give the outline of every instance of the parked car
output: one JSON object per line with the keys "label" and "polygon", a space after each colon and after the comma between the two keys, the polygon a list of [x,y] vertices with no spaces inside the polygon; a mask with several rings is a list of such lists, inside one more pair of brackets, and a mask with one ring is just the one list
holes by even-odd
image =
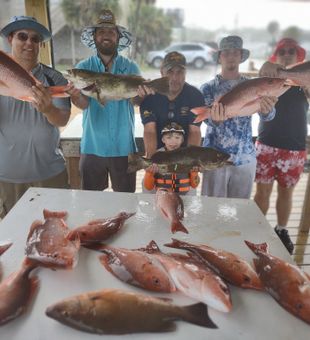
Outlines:
{"label": "parked car", "polygon": [[160,67],[165,55],[170,52],[175,51],[182,53],[185,57],[188,64],[192,65],[198,69],[202,69],[205,65],[209,63],[213,63],[212,54],[215,50],[211,47],[205,44],[201,43],[177,43],[171,45],[163,50],[155,51],[150,51],[148,52],[146,60],[148,64],[156,68]]}

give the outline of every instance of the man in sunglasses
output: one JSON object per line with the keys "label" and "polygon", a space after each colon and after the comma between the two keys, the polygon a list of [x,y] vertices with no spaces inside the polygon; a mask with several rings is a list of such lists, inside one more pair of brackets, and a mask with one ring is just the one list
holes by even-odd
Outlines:
{"label": "man in sunglasses", "polygon": [[[271,121],[265,122],[260,122],[256,147],[257,153],[256,188],[255,201],[265,215],[269,207],[270,197],[274,181],[278,181],[276,206],[277,218],[277,223],[275,231],[291,255],[293,252],[294,246],[288,233],[287,226],[292,206],[293,191],[299,179],[304,167],[304,163],[306,159],[307,113],[309,106],[307,99],[309,96],[308,90],[293,86],[281,96],[276,104],[276,113],[275,118]],[[298,62],[304,61],[306,51],[295,40],[288,38],[284,38],[277,43],[273,52],[269,60],[262,67],[260,71],[260,76],[277,77],[278,71]]]}
{"label": "man in sunglasses", "polygon": [[32,87],[34,102],[25,102],[10,97],[0,96],[0,201],[2,201],[2,214],[0,205],[0,214],[5,215],[30,186],[63,188],[68,187],[68,182],[65,162],[59,147],[59,140],[60,136],[58,127],[66,125],[70,116],[70,100],[66,98],[52,99],[46,87],[53,85],[65,85],[67,82],[60,72],[40,63],[38,57],[42,43],[51,39],[51,33],[33,17],[25,16],[14,16],[9,23],[0,32],[1,36],[6,40],[11,49],[11,54],[15,60],[39,81],[37,85]]}

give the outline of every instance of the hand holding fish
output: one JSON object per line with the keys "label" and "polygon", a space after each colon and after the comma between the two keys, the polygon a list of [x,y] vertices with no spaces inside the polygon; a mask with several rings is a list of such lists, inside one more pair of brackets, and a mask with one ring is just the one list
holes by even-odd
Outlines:
{"label": "hand holding fish", "polygon": [[216,102],[214,102],[211,108],[211,117],[210,117],[213,121],[217,123],[221,123],[228,119],[228,118],[225,111],[225,107],[222,103]]}
{"label": "hand holding fish", "polygon": [[44,87],[42,83],[38,83],[31,87],[32,97],[31,102],[36,109],[40,112],[45,115],[50,124],[60,127],[66,125],[69,119],[70,115],[70,111],[66,109],[62,109],[55,106],[52,101],[52,96],[49,88]]}
{"label": "hand holding fish", "polygon": [[155,163],[152,164],[144,170],[151,173],[153,174],[158,173],[159,173],[159,168],[157,164]]}
{"label": "hand holding fish", "polygon": [[89,99],[87,96],[83,95],[80,89],[76,88],[72,82],[70,81],[69,81],[67,90],[65,91],[70,95],[72,103],[79,108],[83,110],[86,109],[89,103]]}
{"label": "hand holding fish", "polygon": [[263,114],[269,114],[273,109],[275,105],[278,100],[278,98],[276,97],[264,96],[259,99],[260,104],[260,108],[259,112]]}
{"label": "hand holding fish", "polygon": [[155,90],[152,88],[148,86],[144,85],[140,85],[137,90],[138,96],[143,98],[148,95],[153,95],[155,94]]}
{"label": "hand holding fish", "polygon": [[42,84],[38,83],[36,85],[32,86],[31,91],[32,89],[33,98],[32,103],[37,110],[42,113],[47,114],[52,113],[54,106],[52,102],[52,98],[47,88],[45,88]]}
{"label": "hand holding fish", "polygon": [[259,72],[259,76],[262,77],[267,77],[278,78],[279,76],[279,71],[284,69],[283,68],[282,65],[273,63],[266,61],[262,66]]}

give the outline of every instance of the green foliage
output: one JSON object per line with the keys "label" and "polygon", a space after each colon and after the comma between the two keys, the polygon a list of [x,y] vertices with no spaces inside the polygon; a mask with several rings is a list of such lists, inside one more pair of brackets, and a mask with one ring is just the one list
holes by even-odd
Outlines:
{"label": "green foliage", "polygon": [[140,3],[139,10],[137,14],[137,2],[133,1],[131,5],[130,12],[128,19],[129,30],[134,34],[136,41],[136,52],[143,58],[149,50],[161,49],[169,45],[171,41],[172,25],[172,21],[170,17],[164,14],[163,10],[155,7],[152,5],[148,5],[144,3]]}
{"label": "green foliage", "polygon": [[121,13],[120,7],[118,1],[119,0],[62,0],[61,5],[64,13],[65,19],[69,27],[76,29],[84,28],[85,26],[94,24],[98,18],[100,13],[104,9],[110,9],[114,14],[117,18]]}
{"label": "green foliage", "polygon": [[282,32],[282,37],[286,37],[294,39],[299,42],[302,35],[302,34],[301,30],[297,27],[296,26],[293,26],[289,27]]}

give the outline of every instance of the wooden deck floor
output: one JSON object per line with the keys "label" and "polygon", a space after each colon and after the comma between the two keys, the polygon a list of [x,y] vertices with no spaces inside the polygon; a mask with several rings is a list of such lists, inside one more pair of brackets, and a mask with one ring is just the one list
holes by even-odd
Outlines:
{"label": "wooden deck floor", "polygon": [[[304,270],[310,273],[310,239],[308,233],[298,233],[298,229],[300,221],[302,211],[308,176],[308,173],[303,173],[300,180],[297,185],[294,191],[293,206],[288,225],[289,233],[295,245],[295,248],[293,256],[294,261]],[[276,212],[275,208],[276,198],[276,184],[275,184],[272,192],[269,210],[266,217],[272,228],[276,225]],[[142,187],[141,185],[144,172],[143,170],[137,173],[137,185],[136,192],[142,192]],[[255,184],[254,186],[251,198],[253,198],[255,191]],[[197,193],[200,194],[200,187],[198,187]]]}

